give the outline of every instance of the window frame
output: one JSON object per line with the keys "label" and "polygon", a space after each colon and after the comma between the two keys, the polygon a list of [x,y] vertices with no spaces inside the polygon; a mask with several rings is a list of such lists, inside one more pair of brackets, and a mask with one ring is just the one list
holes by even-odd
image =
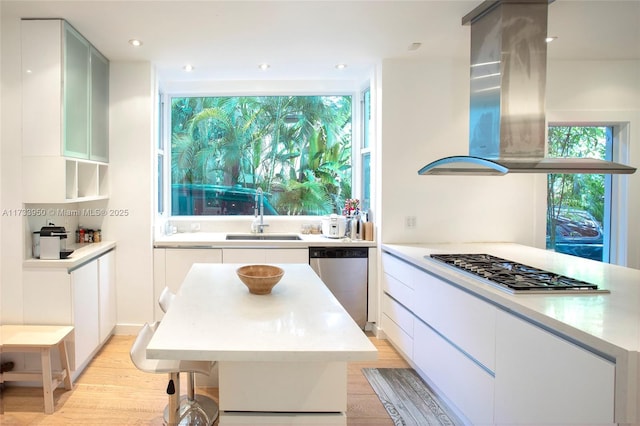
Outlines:
{"label": "window frame", "polygon": [[[547,135],[549,126],[590,126],[613,127],[611,161],[629,165],[630,153],[630,125],[633,121],[633,115],[625,112],[589,111],[551,111],[547,110]],[[629,221],[628,215],[629,203],[629,175],[611,174],[610,187],[610,198],[609,251],[609,263],[623,266],[627,264],[628,251],[630,243],[628,239]],[[535,229],[543,231],[536,233],[534,240],[537,247],[544,248],[546,233],[546,210],[547,174],[542,174],[537,184],[537,189],[535,197],[539,201],[536,215],[537,219]]]}

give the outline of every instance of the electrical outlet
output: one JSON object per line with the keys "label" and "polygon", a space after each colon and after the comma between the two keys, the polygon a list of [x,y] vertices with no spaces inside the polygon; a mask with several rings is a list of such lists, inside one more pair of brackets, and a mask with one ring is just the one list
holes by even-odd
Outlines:
{"label": "electrical outlet", "polygon": [[406,216],[405,219],[405,227],[411,229],[416,227],[416,216]]}
{"label": "electrical outlet", "polygon": [[200,223],[192,223],[191,226],[191,232],[200,231]]}

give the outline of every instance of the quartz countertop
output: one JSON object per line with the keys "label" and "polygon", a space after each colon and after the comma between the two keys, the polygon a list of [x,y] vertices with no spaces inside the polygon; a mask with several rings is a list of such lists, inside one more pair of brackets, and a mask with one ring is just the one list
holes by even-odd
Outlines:
{"label": "quartz countertop", "polygon": [[236,275],[237,264],[209,264],[195,263],[191,269],[147,348],[147,354],[150,358],[229,361],[293,362],[374,360],[377,356],[377,350],[308,264],[281,264],[285,274],[269,295],[252,295]]}
{"label": "quartz countertop", "polygon": [[[426,271],[434,274],[496,305],[564,335],[615,358],[626,356],[625,352],[638,352],[640,348],[640,270],[618,266],[511,243],[475,243],[471,244],[383,244],[382,249]],[[542,294],[509,294],[464,273],[427,257],[436,253],[486,253],[592,283],[610,291],[610,293],[580,294],[569,292]]]}
{"label": "quartz countertop", "polygon": [[349,246],[376,247],[376,241],[353,240],[346,238],[331,238],[318,234],[281,233],[279,232],[274,233],[256,234],[257,235],[297,235],[302,239],[298,240],[226,240],[226,235],[241,234],[248,234],[250,233],[234,232],[225,233],[221,232],[184,232],[158,237],[154,240],[154,247],[159,248],[236,248],[304,248],[312,246]]}
{"label": "quartz countertop", "polygon": [[59,268],[73,269],[101,255],[116,247],[116,241],[103,241],[98,243],[74,244],[67,244],[67,249],[73,249],[74,251],[68,258],[56,260],[26,259],[23,263],[24,268],[36,269]]}

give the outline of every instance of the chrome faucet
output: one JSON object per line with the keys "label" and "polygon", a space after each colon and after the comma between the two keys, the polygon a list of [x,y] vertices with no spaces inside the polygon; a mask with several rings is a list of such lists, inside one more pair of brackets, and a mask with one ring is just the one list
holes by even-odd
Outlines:
{"label": "chrome faucet", "polygon": [[[258,188],[256,191],[254,209],[254,221],[252,227],[252,231],[260,233],[264,233],[264,227],[269,226],[269,225],[264,223],[264,194],[262,189]],[[258,213],[260,217],[258,223]]]}

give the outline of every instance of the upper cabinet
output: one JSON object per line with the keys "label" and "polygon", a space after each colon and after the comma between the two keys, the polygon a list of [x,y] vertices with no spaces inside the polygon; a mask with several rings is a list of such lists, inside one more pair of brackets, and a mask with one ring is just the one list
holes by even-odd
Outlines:
{"label": "upper cabinet", "polygon": [[91,160],[108,162],[109,154],[109,67],[108,60],[92,47],[90,52],[91,70],[91,101],[90,106],[91,116],[90,158]]}
{"label": "upper cabinet", "polygon": [[64,20],[56,19],[22,20],[21,27],[23,114],[23,185],[24,203],[55,203],[102,199],[108,197],[109,111],[109,62],[79,33]]}

